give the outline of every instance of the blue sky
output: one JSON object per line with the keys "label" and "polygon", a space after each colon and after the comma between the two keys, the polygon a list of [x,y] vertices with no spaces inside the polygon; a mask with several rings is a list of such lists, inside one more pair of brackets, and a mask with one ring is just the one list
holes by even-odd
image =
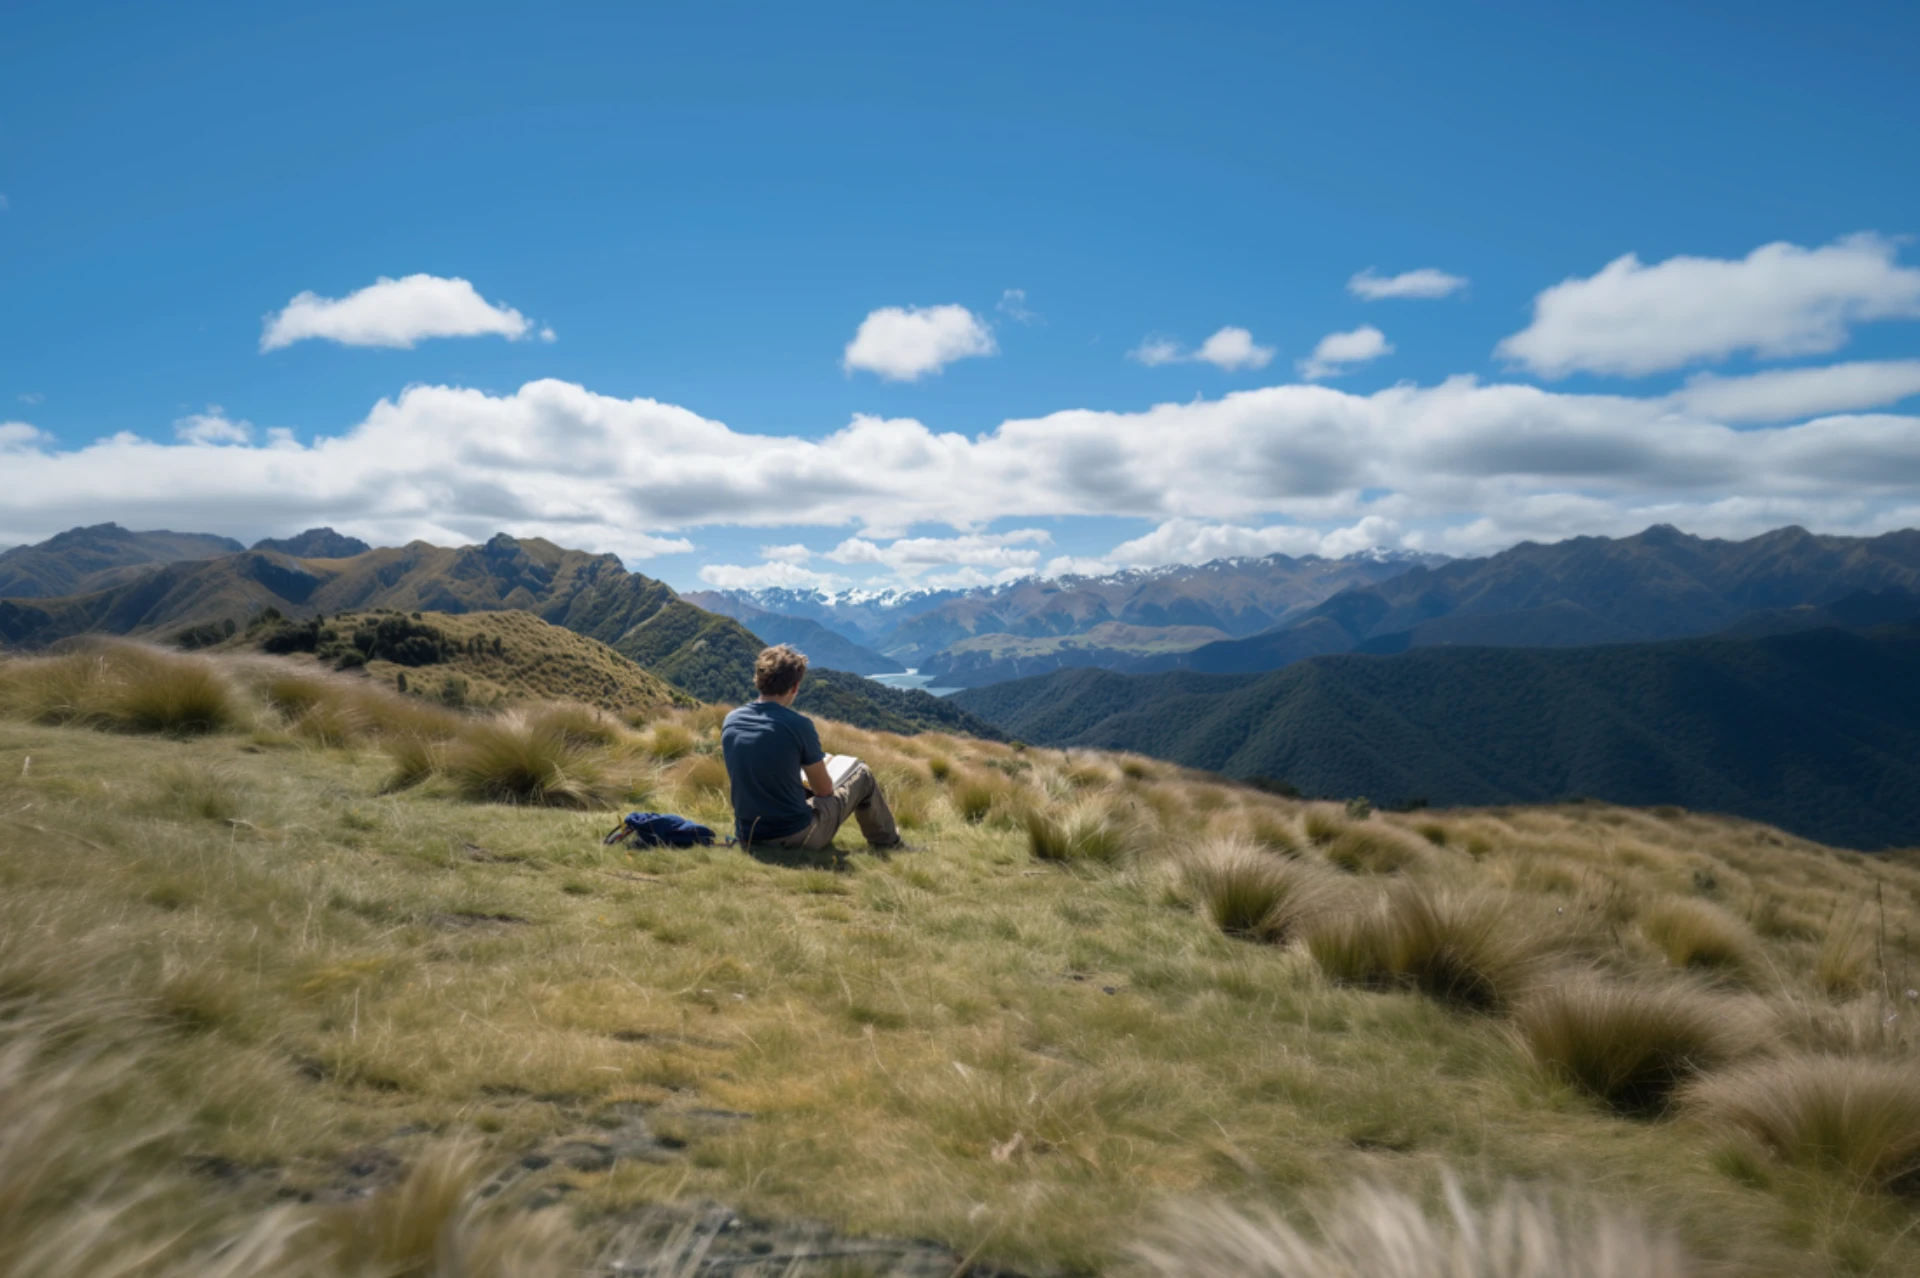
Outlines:
{"label": "blue sky", "polygon": [[[1412,544],[1464,553],[1532,537],[1625,532],[1658,518],[1729,536],[1791,521],[1858,533],[1919,522],[1920,250],[1919,95],[1910,70],[1920,17],[1911,6],[1639,5],[1279,5],[131,6],[12,4],[0,18],[0,378],[0,545],[103,519],[261,536],[324,521],[376,540],[470,538],[498,526],[610,551],[671,582],[946,580],[1246,551]],[[305,292],[330,300],[411,275],[470,282],[477,304],[525,329],[381,346],[323,316],[306,336],[263,351],[263,325]],[[876,310],[939,307],[910,318],[965,355],[909,378],[848,366],[848,345]],[[1384,278],[1424,268],[1467,281],[1443,296],[1364,299],[1348,283],[1368,267]],[[1348,352],[1391,351],[1302,371],[1322,338],[1372,328]],[[1543,328],[1535,301],[1564,279],[1590,282]],[[1190,356],[1226,328],[1246,330],[1227,368]],[[1609,284],[1600,273],[1629,252],[1640,264]],[[1704,374],[1720,394],[1672,398]],[[896,425],[845,434],[857,417]]]}

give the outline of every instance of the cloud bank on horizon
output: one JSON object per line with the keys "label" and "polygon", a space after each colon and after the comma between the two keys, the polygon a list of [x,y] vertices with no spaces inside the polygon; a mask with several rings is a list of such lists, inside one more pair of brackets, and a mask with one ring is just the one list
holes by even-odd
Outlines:
{"label": "cloud bank on horizon", "polygon": [[[1298,366],[1305,379],[1125,412],[1071,407],[970,436],[940,431],[911,416],[862,415],[825,437],[751,433],[656,399],[611,397],[562,379],[531,380],[509,394],[442,385],[412,385],[345,432],[301,442],[285,429],[260,432],[214,407],[176,420],[171,443],[124,433],[66,450],[27,421],[0,423],[0,452],[11,480],[0,539],[29,540],[112,511],[119,521],[144,526],[283,529],[325,521],[373,541],[480,539],[501,528],[636,559],[693,553],[703,529],[832,530],[821,549],[796,539],[764,546],[758,563],[705,562],[698,576],[711,585],[843,586],[857,579],[945,586],[1271,552],[1339,554],[1392,545],[1462,553],[1581,533],[1627,533],[1658,521],[1717,535],[1747,535],[1792,521],[1834,531],[1871,532],[1920,523],[1920,417],[1877,411],[1920,393],[1920,359],[1857,361],[1729,375],[1700,370],[1675,390],[1565,389],[1464,375],[1357,394],[1314,383],[1394,350],[1379,327],[1328,334]],[[1814,249],[1770,243],[1739,259],[1676,257],[1648,266],[1631,254],[1538,294],[1531,323],[1495,349],[1515,366],[1551,382],[1578,373],[1631,377],[1715,363],[1741,351],[1773,359],[1833,353],[1861,323],[1920,317],[1920,270],[1900,265],[1893,240],[1863,233]],[[428,336],[529,336],[534,322],[484,298],[466,281],[413,276],[380,282],[336,302],[304,293],[268,322],[263,349],[315,336],[346,344],[404,346]],[[991,325],[964,305],[876,308],[845,347],[844,367],[905,384],[999,350]],[[1168,338],[1127,353],[1138,363],[1201,362],[1229,372],[1261,368],[1275,353],[1231,325],[1189,353]],[[1362,271],[1348,286],[1361,299],[1447,297],[1466,281],[1425,268],[1385,279]],[[1126,519],[1145,529],[1087,555],[1063,549],[1049,526],[1064,519]],[[1020,290],[1006,291],[999,312],[1031,319]]]}

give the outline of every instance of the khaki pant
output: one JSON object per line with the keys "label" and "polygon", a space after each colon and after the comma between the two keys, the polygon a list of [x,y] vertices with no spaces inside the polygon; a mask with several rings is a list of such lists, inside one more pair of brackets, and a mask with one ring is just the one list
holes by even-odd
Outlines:
{"label": "khaki pant", "polygon": [[900,842],[899,832],[876,779],[866,764],[862,762],[853,765],[831,795],[808,797],[813,814],[813,824],[806,830],[782,839],[756,841],[765,845],[821,850],[831,846],[838,831],[850,815],[854,817],[867,843],[874,848],[892,847]]}

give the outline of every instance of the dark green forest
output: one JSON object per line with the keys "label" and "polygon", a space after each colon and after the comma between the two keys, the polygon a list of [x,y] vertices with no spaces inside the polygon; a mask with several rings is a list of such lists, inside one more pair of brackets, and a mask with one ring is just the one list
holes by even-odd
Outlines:
{"label": "dark green forest", "polygon": [[1748,640],[1696,639],[1564,649],[1434,648],[1390,656],[1322,655],[1267,674],[1126,674],[1078,669],[964,692],[951,699],[1017,738],[1037,744],[1132,750],[1233,776],[1287,782],[1311,797],[1367,796],[1378,804],[1488,805],[1591,798],[1632,805],[1673,805],[1752,817],[1827,842],[1862,848],[1920,845],[1920,628],[1908,625],[1863,634],[1827,629]]}

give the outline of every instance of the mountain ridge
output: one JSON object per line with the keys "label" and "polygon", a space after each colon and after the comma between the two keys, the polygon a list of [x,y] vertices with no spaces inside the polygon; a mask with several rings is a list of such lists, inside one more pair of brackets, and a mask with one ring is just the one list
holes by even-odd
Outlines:
{"label": "mountain ridge", "polygon": [[1742,541],[1698,538],[1667,525],[1656,525],[1629,538],[1579,537],[1556,543],[1527,542],[1483,559],[1461,559],[1436,567],[1419,566],[1372,586],[1342,592],[1265,632],[1135,663],[1127,669],[1138,674],[1186,668],[1211,673],[1244,673],[1282,668],[1294,661],[1338,651],[1389,652],[1450,644],[1556,647],[1659,640],[1721,631],[1756,611],[1831,603],[1863,589],[1920,592],[1920,530],[1902,530],[1865,538],[1819,535],[1793,525]]}

